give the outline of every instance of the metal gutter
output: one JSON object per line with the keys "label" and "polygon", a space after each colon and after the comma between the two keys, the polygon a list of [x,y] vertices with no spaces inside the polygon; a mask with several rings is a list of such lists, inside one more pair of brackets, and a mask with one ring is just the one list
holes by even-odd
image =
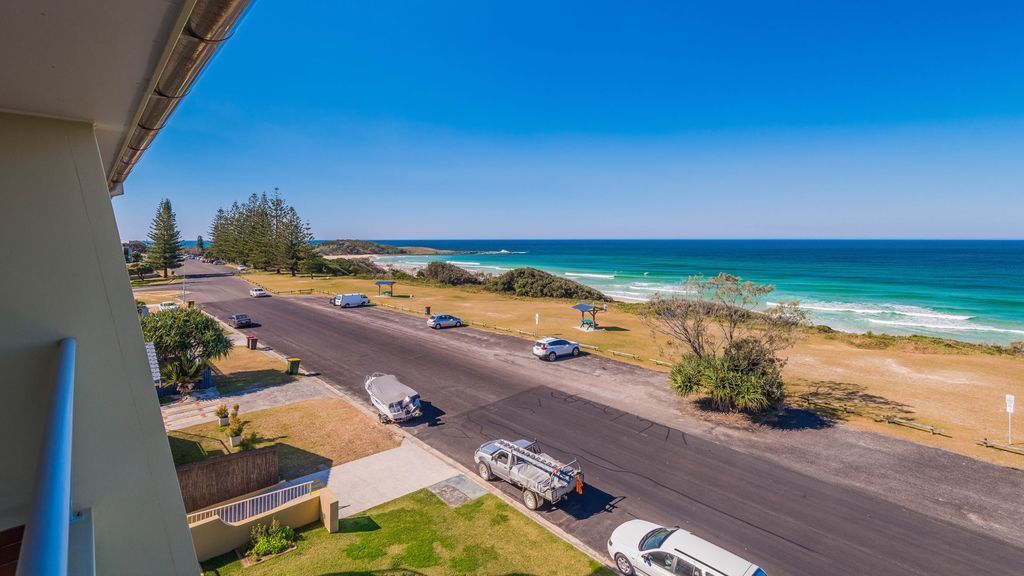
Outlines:
{"label": "metal gutter", "polygon": [[223,42],[230,38],[232,32],[251,4],[251,0],[195,0],[190,9],[183,12],[189,16],[175,28],[182,30],[165,51],[149,90],[140,105],[131,128],[125,138],[108,176],[108,187],[112,196],[123,194],[123,183],[145,151],[151,144],[180,102],[184,98]]}

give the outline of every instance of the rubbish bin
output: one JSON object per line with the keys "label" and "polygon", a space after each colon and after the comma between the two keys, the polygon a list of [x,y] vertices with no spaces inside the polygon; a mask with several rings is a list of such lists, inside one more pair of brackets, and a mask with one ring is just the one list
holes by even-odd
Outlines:
{"label": "rubbish bin", "polygon": [[286,373],[289,375],[298,375],[299,371],[300,358],[295,357],[291,357],[287,359],[288,365]]}
{"label": "rubbish bin", "polygon": [[431,307],[429,306],[425,306],[424,309],[424,314],[428,316],[431,314]]}
{"label": "rubbish bin", "polygon": [[253,350],[258,350],[258,338],[250,335],[251,336],[247,336],[247,345],[248,349]]}
{"label": "rubbish bin", "polygon": [[188,307],[190,309],[194,307],[195,303],[195,301],[193,300],[188,300],[187,303],[187,309]]}

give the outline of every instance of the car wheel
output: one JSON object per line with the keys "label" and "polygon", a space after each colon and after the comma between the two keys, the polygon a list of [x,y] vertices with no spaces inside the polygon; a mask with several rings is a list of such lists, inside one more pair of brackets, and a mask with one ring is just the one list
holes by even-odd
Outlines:
{"label": "car wheel", "polygon": [[572,352],[572,356],[574,357],[578,357],[580,354],[580,350],[577,346],[577,348],[573,348]]}
{"label": "car wheel", "polygon": [[436,331],[437,330],[441,328],[441,325],[439,324],[434,324],[433,327]]}
{"label": "car wheel", "polygon": [[548,354],[548,360],[552,362],[554,362],[557,358],[557,354],[554,352],[552,352]]}
{"label": "car wheel", "polygon": [[455,327],[461,327],[462,325],[461,321],[457,321],[455,324]]}
{"label": "car wheel", "polygon": [[635,572],[630,562],[622,553],[616,554],[614,560],[617,568],[619,572],[625,576],[633,576]]}
{"label": "car wheel", "polygon": [[540,506],[541,499],[537,494],[527,488],[523,493],[523,502],[527,509],[531,510],[537,510]]}
{"label": "car wheel", "polygon": [[478,473],[481,478],[487,481],[493,480],[493,476],[487,464],[481,462],[478,466]]}
{"label": "car wheel", "polygon": [[344,303],[342,307],[347,308],[351,306],[347,303],[345,305]]}

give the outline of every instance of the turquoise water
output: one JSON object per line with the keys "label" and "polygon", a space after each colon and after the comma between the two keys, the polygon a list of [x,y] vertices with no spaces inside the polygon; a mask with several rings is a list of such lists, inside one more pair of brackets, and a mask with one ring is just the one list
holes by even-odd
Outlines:
{"label": "turquoise water", "polygon": [[841,241],[743,240],[383,240],[389,244],[425,246],[478,253],[447,256],[406,256],[381,258],[381,262],[424,264],[431,260],[446,260],[472,271],[498,273],[519,266],[531,266],[587,284],[618,300],[641,301],[656,293],[683,295],[681,283],[690,275],[726,272],[760,283],[774,284],[777,290],[768,301],[799,300],[814,322],[844,331],[931,335],[975,342],[1005,343],[1024,339],[1024,241]]}

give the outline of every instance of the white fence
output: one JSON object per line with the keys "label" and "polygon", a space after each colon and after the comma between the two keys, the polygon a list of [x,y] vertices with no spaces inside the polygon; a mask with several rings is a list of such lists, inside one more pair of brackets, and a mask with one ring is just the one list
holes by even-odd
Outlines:
{"label": "white fence", "polygon": [[187,520],[189,525],[215,516],[220,518],[223,522],[237,523],[269,511],[297,498],[310,494],[313,490],[314,481],[310,481],[221,506],[189,514]]}

